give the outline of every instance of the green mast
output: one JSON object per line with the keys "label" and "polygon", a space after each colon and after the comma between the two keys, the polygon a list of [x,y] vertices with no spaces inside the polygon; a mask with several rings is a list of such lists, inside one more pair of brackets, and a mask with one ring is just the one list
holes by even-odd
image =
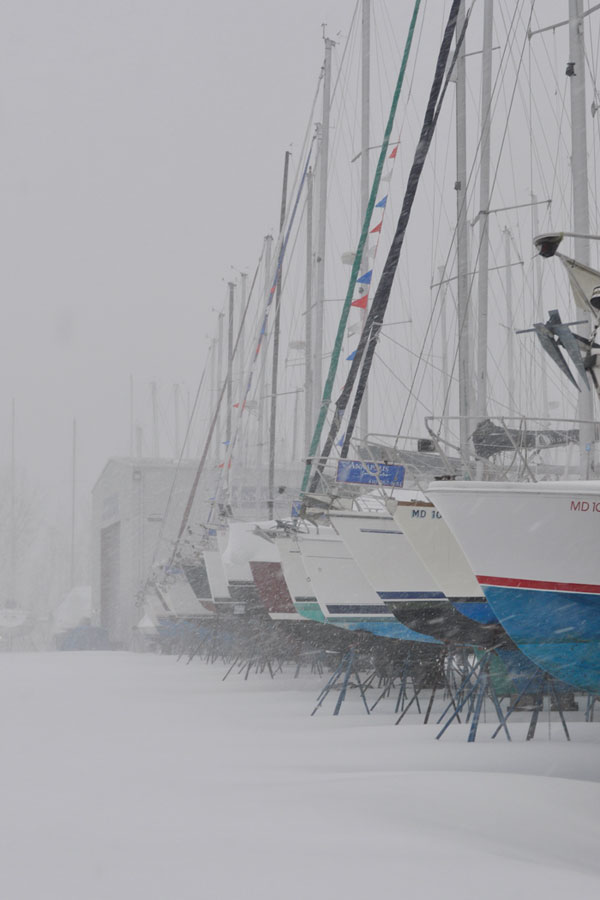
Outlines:
{"label": "green mast", "polygon": [[360,269],[362,257],[368,234],[372,214],[377,197],[384,163],[387,155],[388,146],[406,70],[421,0],[415,0],[414,7],[395,90],[390,110],[371,191],[353,264],[348,288],[341,314],[327,377],[324,387],[319,414],[309,451],[301,488],[302,493],[306,492],[312,467],[312,461],[318,449],[326,416],[330,401],[342,347],[343,338],[352,302],[356,282]]}

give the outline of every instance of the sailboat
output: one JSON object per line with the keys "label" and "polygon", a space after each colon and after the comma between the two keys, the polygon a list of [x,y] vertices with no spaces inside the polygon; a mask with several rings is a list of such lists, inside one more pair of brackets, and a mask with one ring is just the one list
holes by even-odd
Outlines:
{"label": "sailboat", "polygon": [[440,590],[450,603],[456,612],[454,625],[446,618],[447,635],[458,643],[465,642],[481,647],[498,646],[505,642],[506,635],[487,600],[455,538],[439,511],[424,494],[413,499],[390,499],[386,505],[394,521],[421,560]]}
{"label": "sailboat", "polygon": [[570,12],[571,60],[566,74],[572,79],[573,178],[574,186],[575,256],[567,257],[557,252],[564,234],[545,234],[534,241],[543,258],[559,257],[566,267],[577,307],[593,322],[592,334],[577,336],[555,311],[551,311],[547,324],[533,327],[548,353],[573,384],[577,385],[568,365],[571,360],[582,377],[580,408],[584,414],[577,430],[581,445],[580,480],[511,482],[475,481],[434,482],[426,492],[450,526],[494,612],[516,645],[543,671],[584,691],[600,692],[600,569],[598,565],[596,516],[600,513],[600,481],[589,478],[596,471],[595,448],[599,430],[593,411],[593,396],[599,394],[597,346],[594,339],[600,323],[600,273],[588,265],[587,172],[585,129],[585,79],[581,2],[572,2]]}

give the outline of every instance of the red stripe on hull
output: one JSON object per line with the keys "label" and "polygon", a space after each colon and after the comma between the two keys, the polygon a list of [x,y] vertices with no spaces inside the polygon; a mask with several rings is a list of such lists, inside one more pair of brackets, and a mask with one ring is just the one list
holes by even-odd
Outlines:
{"label": "red stripe on hull", "polygon": [[485,576],[476,576],[479,583],[483,585],[514,587],[529,589],[572,592],[589,593],[600,593],[600,585],[592,584],[567,583],[535,580]]}

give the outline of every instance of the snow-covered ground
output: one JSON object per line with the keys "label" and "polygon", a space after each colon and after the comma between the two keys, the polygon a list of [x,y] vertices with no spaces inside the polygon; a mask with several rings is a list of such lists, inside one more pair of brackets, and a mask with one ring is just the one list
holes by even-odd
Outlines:
{"label": "snow-covered ground", "polygon": [[572,724],[573,742],[566,744],[558,726],[541,722],[535,742],[524,743],[522,726],[514,728],[514,743],[491,742],[484,727],[477,743],[468,745],[459,726],[437,743],[435,726],[423,727],[416,718],[396,728],[390,703],[368,718],[352,696],[337,719],[331,716],[333,700],[317,716],[309,718],[322,679],[254,676],[247,682],[234,673],[223,683],[224,668],[196,661],[187,666],[171,657],[111,653],[4,654],[0,655],[1,764],[0,819],[0,889],[6,900],[149,900],[345,898],[500,898],[599,898],[600,892],[600,725]]}

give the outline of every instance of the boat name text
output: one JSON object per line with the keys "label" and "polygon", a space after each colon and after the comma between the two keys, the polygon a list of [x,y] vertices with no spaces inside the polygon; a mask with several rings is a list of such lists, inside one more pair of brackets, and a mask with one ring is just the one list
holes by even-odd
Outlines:
{"label": "boat name text", "polygon": [[596,512],[600,512],[600,501],[596,501],[590,502],[586,500],[570,500],[570,510],[572,511],[585,512],[589,511]]}

